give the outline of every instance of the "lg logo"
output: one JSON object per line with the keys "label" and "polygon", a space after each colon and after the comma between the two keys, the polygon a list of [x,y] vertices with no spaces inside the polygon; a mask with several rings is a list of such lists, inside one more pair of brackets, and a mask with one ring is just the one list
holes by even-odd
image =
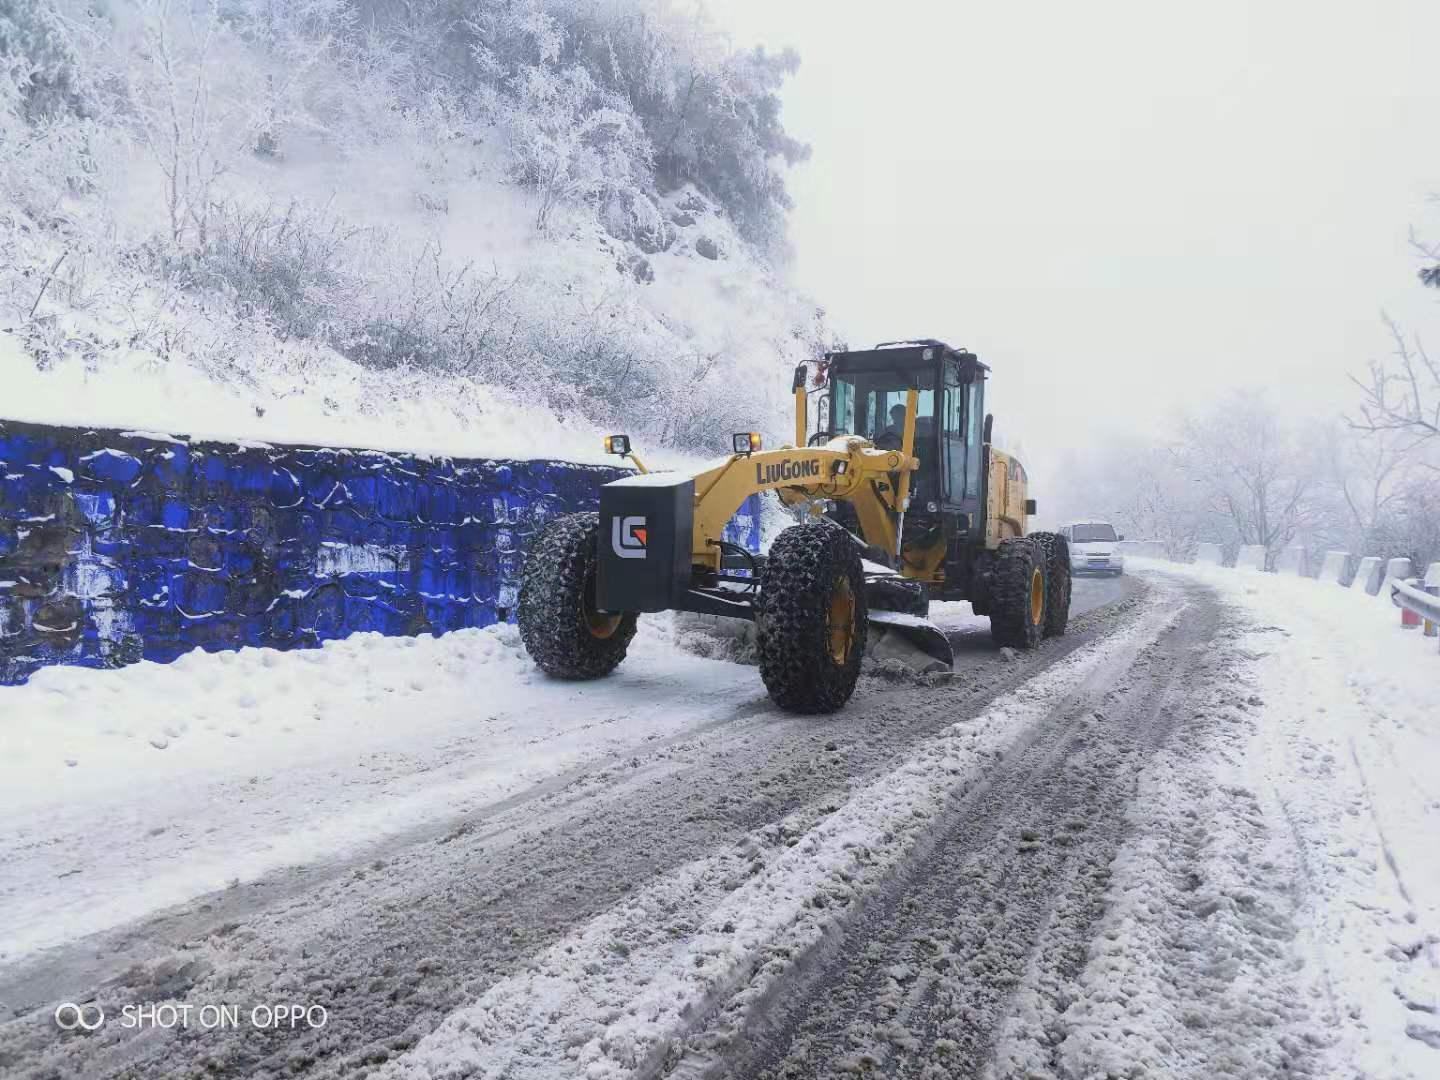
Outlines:
{"label": "lg logo", "polygon": [[612,547],[617,557],[629,559],[645,559],[648,532],[645,516],[630,516],[622,517],[612,517]]}

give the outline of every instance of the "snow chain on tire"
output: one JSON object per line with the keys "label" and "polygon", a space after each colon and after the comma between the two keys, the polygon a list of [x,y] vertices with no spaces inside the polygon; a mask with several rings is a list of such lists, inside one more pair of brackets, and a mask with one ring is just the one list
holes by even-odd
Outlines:
{"label": "snow chain on tire", "polygon": [[845,530],[830,522],[813,522],[787,528],[772,545],[762,573],[756,608],[757,648],[761,676],[773,700],[785,710],[802,713],[829,713],[841,708],[851,697],[859,674],[866,641],[867,617],[864,576],[857,547]]}
{"label": "snow chain on tire", "polygon": [[[996,553],[991,581],[990,616],[992,638],[998,645],[1023,650],[1033,649],[1039,645],[1045,631],[1046,617],[1045,558],[1042,549],[1028,539],[1013,538],[1002,541]],[[1034,581],[1037,573],[1041,579],[1038,584]]]}
{"label": "snow chain on tire", "polygon": [[522,640],[529,655],[547,675],[569,679],[593,679],[609,674],[623,659],[636,630],[637,613],[602,613],[595,609],[595,582],[598,559],[599,514],[591,512],[567,515],[548,522],[533,539],[527,555],[518,602],[518,623]]}
{"label": "snow chain on tire", "polygon": [[1030,538],[1044,553],[1047,590],[1044,635],[1048,637],[1064,636],[1067,628],[1072,588],[1071,564],[1067,540],[1063,535],[1049,532],[1030,533]]}

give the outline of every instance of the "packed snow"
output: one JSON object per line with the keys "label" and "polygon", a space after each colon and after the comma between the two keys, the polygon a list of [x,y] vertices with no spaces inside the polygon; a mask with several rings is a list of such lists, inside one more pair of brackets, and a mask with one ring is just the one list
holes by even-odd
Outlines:
{"label": "packed snow", "polygon": [[842,803],[813,807],[805,814],[776,823],[737,847],[688,864],[546,951],[523,973],[492,986],[475,1005],[457,1012],[382,1075],[395,1078],[490,1077],[558,1078],[582,1075],[594,1080],[635,1075],[656,1064],[704,1004],[729,997],[724,1010],[737,1022],[811,947],[843,921],[852,902],[877,885],[916,845],[949,797],[973,783],[1008,750],[1027,727],[1147,645],[1175,616],[1157,601],[1125,631],[1085,648],[1023,685],[1015,695],[919,744],[899,767],[861,787]]}

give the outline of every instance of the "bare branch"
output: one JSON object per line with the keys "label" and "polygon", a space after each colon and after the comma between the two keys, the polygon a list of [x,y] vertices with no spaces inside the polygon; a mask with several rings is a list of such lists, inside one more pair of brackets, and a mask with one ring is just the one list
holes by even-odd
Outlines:
{"label": "bare branch", "polygon": [[61,254],[54,263],[41,286],[33,303],[27,315],[27,321],[32,320],[48,287],[55,276],[61,265],[69,254],[68,247]]}

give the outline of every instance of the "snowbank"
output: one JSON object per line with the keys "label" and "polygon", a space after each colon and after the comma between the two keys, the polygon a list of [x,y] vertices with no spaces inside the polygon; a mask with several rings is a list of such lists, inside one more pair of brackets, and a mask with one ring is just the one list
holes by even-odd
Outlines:
{"label": "snowbank", "polygon": [[[1236,827],[1243,830],[1258,812],[1270,818],[1276,864],[1293,861],[1302,892],[1296,917],[1299,935],[1290,953],[1315,987],[1314,1009],[1324,1016],[1336,1039],[1327,1075],[1430,1078],[1440,1066],[1440,799],[1440,660],[1433,640],[1400,628],[1399,612],[1387,599],[1313,580],[1136,561],[1147,570],[1204,580],[1247,615],[1250,626],[1240,644],[1252,662],[1253,697],[1238,689],[1228,715],[1253,719],[1253,733],[1221,769],[1215,784],[1247,793],[1251,806]],[[1229,895],[1265,907],[1264,890],[1284,883],[1279,870],[1257,878],[1236,865],[1230,872],[1251,884]]]}
{"label": "snowbank", "polygon": [[585,464],[614,464],[616,459],[603,453],[599,431],[579,418],[562,418],[489,387],[462,379],[399,378],[365,369],[334,354],[309,354],[302,362],[280,344],[269,358],[256,357],[251,379],[229,381],[215,376],[184,355],[165,362],[147,350],[126,349],[108,357],[102,365],[88,362],[79,352],[52,362],[42,371],[14,335],[0,329],[0,381],[6,388],[2,419],[80,428],[99,427],[155,432],[223,442],[285,443],[413,453],[422,456],[545,458]]}
{"label": "snowbank", "polygon": [[565,683],[544,678],[524,654],[514,626],[458,631],[440,637],[390,638],[364,633],[311,650],[190,653],[168,666],[145,662],[113,672],[49,667],[24,686],[6,689],[0,787],[5,793],[5,818],[0,830],[0,958],[7,961],[283,867],[335,856],[436,819],[450,819],[651,737],[675,733],[764,695],[753,669],[684,655],[672,645],[669,619],[646,617],[625,665],[613,677],[597,683]]}

